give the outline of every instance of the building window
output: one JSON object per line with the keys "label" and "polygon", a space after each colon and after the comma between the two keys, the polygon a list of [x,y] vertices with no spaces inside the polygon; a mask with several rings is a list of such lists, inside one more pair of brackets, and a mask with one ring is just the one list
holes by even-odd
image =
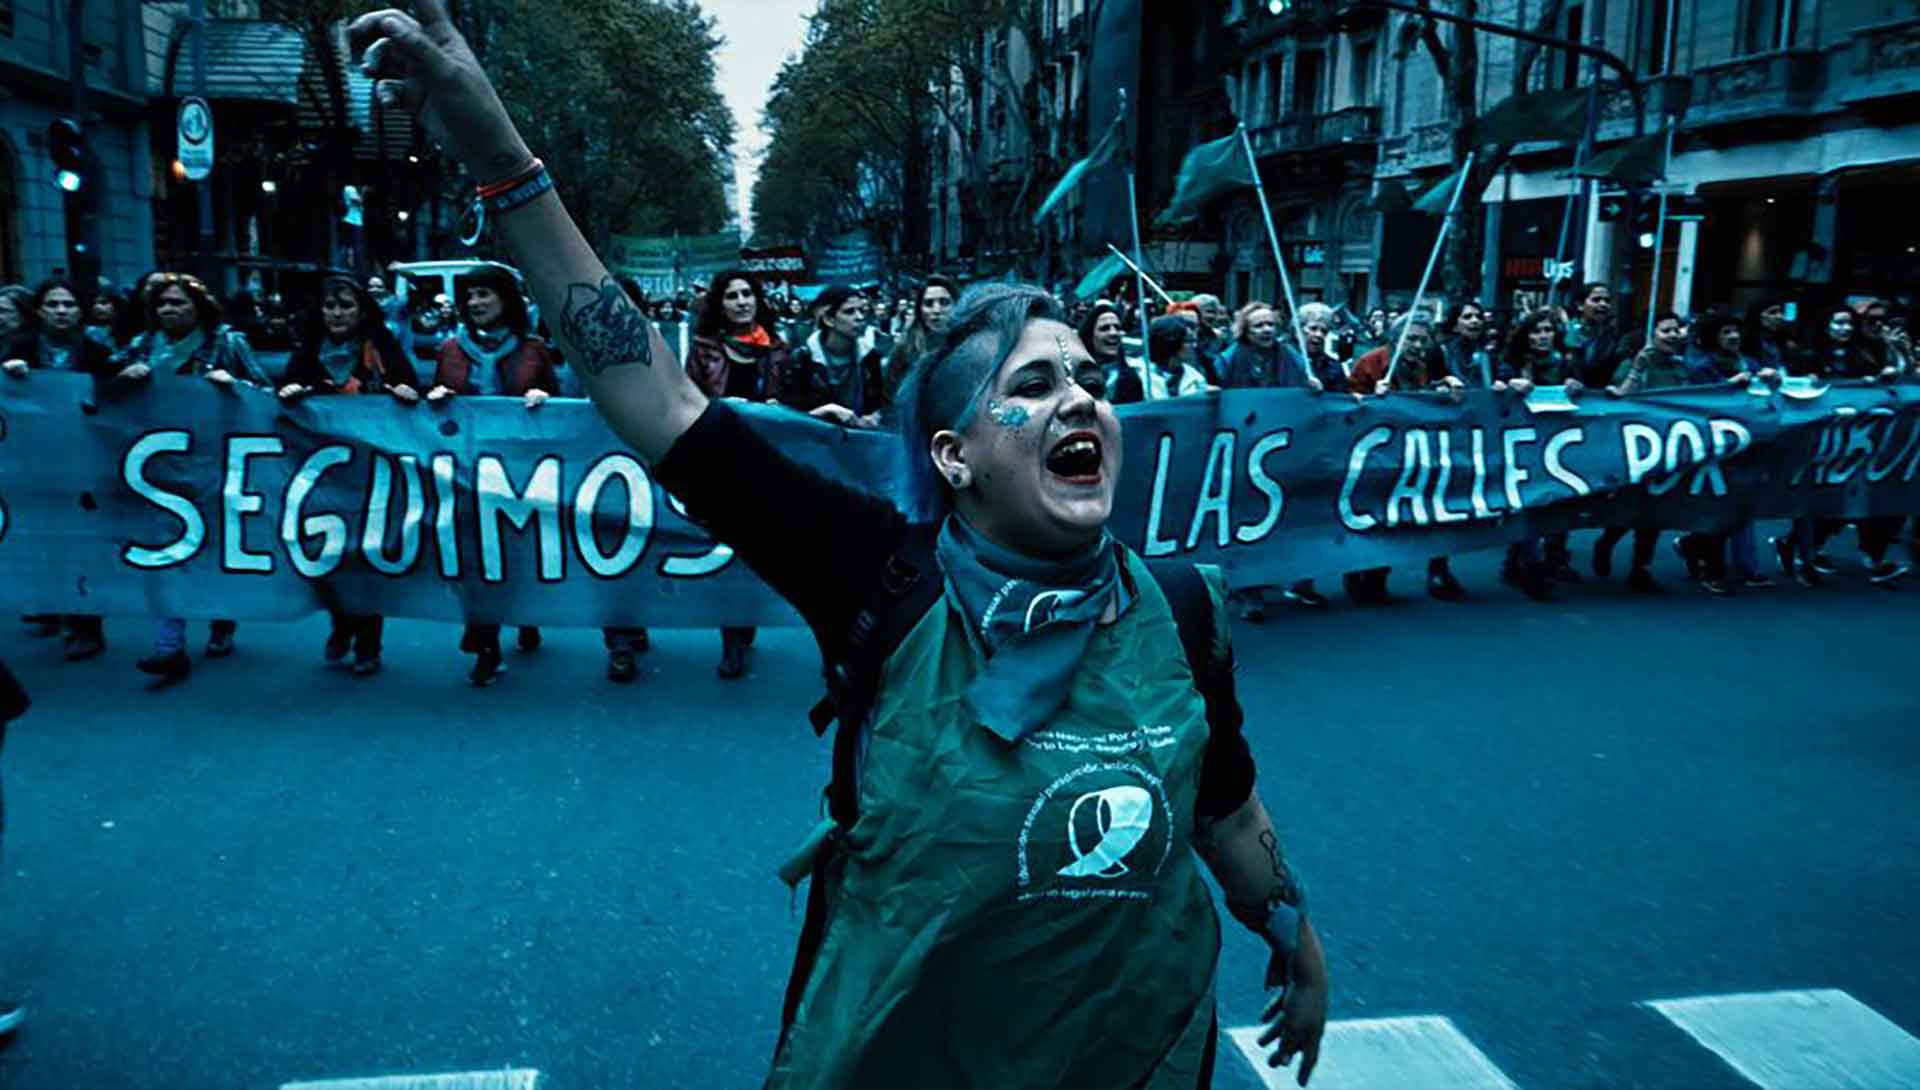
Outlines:
{"label": "building window", "polygon": [[1741,16],[1741,44],[1744,55],[1784,50],[1792,47],[1796,27],[1796,0],[1743,0]]}
{"label": "building window", "polygon": [[1373,39],[1353,42],[1351,53],[1351,73],[1349,95],[1352,104],[1358,106],[1370,106],[1374,104],[1375,90],[1375,74],[1377,46]]}
{"label": "building window", "polygon": [[1292,104],[1292,111],[1299,114],[1312,114],[1321,112],[1321,106],[1323,85],[1322,74],[1326,57],[1322,50],[1303,50],[1296,52]]}
{"label": "building window", "polygon": [[1268,124],[1277,122],[1285,115],[1284,80],[1284,56],[1277,55],[1268,61],[1266,76],[1266,106],[1264,119]]}
{"label": "building window", "polygon": [[1639,57],[1639,67],[1648,74],[1665,74],[1672,70],[1676,33],[1678,26],[1679,5],[1672,0],[1648,0],[1640,6],[1641,24],[1639,38],[1642,47]]}
{"label": "building window", "polygon": [[[1580,75],[1581,55],[1571,51],[1561,51],[1558,69],[1558,87],[1571,88],[1580,85]],[[1583,41],[1586,29],[1584,23],[1585,8],[1583,4],[1573,4],[1565,8],[1563,38],[1575,41]]]}

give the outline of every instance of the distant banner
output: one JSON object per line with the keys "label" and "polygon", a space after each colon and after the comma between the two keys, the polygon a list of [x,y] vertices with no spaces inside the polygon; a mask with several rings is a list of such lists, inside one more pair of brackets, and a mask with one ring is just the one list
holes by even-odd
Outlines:
{"label": "distant banner", "polygon": [[[530,412],[513,399],[461,398],[442,408],[371,398],[317,398],[286,407],[265,392],[170,384],[95,406],[86,379],[38,373],[26,380],[0,379],[0,607],[19,610],[288,619],[327,605],[394,616],[569,626],[779,624],[797,620],[725,547],[713,543],[582,401],[557,400]],[[1112,529],[1141,553],[1222,563],[1235,585],[1264,584],[1483,549],[1544,532],[1611,524],[1724,530],[1756,517],[1811,515],[1834,518],[1920,513],[1920,387],[1838,387],[1791,396],[1714,388],[1632,399],[1586,398],[1576,408],[1477,392],[1458,405],[1424,393],[1363,400],[1297,391],[1235,391],[1124,408],[1124,467]],[[741,407],[775,444],[832,476],[884,490],[894,449],[890,435],[845,431],[774,406]]]}
{"label": "distant banner", "polygon": [[803,249],[795,245],[761,248],[748,248],[741,251],[742,267],[769,282],[797,283],[806,281],[808,277],[807,264]]}
{"label": "distant banner", "polygon": [[738,236],[730,232],[704,236],[612,236],[608,251],[610,267],[635,279],[650,296],[669,295],[681,289],[705,284],[719,271],[739,263],[741,254]]}
{"label": "distant banner", "polygon": [[885,254],[868,231],[856,230],[835,236],[820,248],[812,263],[812,275],[815,280],[830,283],[859,285],[878,280],[885,274]]}

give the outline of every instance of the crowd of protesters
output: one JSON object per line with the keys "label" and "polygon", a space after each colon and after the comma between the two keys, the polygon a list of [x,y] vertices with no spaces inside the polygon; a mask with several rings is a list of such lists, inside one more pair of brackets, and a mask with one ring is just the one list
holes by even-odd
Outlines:
{"label": "crowd of protesters", "polygon": [[[1794,376],[1874,382],[1911,378],[1917,370],[1905,323],[1880,298],[1857,299],[1794,319],[1791,300],[1768,300],[1743,314],[1655,315],[1649,341],[1619,317],[1610,287],[1591,283],[1573,292],[1570,305],[1500,315],[1473,301],[1424,306],[1415,314],[1378,306],[1362,314],[1312,301],[1291,318],[1278,305],[1254,300],[1231,311],[1212,293],[1141,308],[1107,299],[1085,300],[1071,310],[1081,338],[1101,371],[1101,394],[1116,404],[1197,395],[1224,388],[1292,388],[1363,397],[1489,389],[1526,396],[1539,387],[1563,387],[1568,397],[1633,395],[1684,386],[1778,381]],[[232,315],[243,310],[256,330],[269,321],[246,292],[225,306],[196,277],[170,272],[149,273],[125,293],[52,277],[33,288],[0,286],[0,370],[16,381],[38,369],[82,371],[109,397],[149,383],[201,380],[215,387],[257,386],[289,402],[312,396],[384,395],[405,403],[471,396],[512,396],[533,412],[552,397],[581,397],[581,384],[538,325],[516,278],[499,266],[482,266],[456,281],[457,299],[419,291],[403,305],[380,277],[326,276],[287,326],[292,353],[281,375],[268,376]],[[695,289],[652,300],[631,280],[623,286],[659,322],[687,326],[685,367],[704,394],[784,405],[849,427],[891,428],[890,405],[911,362],[941,335],[962,286],[945,276],[931,276],[904,294],[834,285],[810,299],[772,294],[752,272],[730,268]],[[1711,594],[1772,587],[1775,575],[1812,587],[1842,570],[1828,549],[1845,522],[1800,518],[1763,548],[1752,525],[1729,534],[1679,534],[1671,542],[1694,582]],[[1501,578],[1534,599],[1584,579],[1566,533],[1511,544]],[[383,619],[333,608],[323,658],[362,677],[381,670]],[[1659,592],[1651,567],[1662,535],[1658,528],[1623,526],[1595,534],[1588,571],[1610,578],[1619,542],[1632,538],[1624,582],[1638,591]],[[1892,588],[1909,569],[1894,553],[1907,521],[1896,516],[1854,522],[1867,578]],[[64,638],[67,659],[92,659],[107,646],[103,620],[93,615],[33,615],[25,620],[39,636]],[[191,673],[185,620],[161,618],[139,670],[176,681]],[[459,641],[475,685],[491,685],[507,668],[499,624],[468,624]],[[605,629],[608,679],[629,682],[650,642],[644,627]],[[1341,582],[1347,599],[1362,606],[1387,601],[1389,570],[1347,572]],[[754,630],[722,628],[719,676],[743,678]],[[1426,566],[1427,593],[1447,602],[1467,595],[1445,556]],[[1282,600],[1311,609],[1330,604],[1312,579],[1278,587]],[[1232,598],[1241,619],[1262,622],[1269,602],[1265,588],[1242,588]],[[215,620],[203,650],[212,659],[234,652],[238,625]],[[522,625],[514,642],[522,654],[541,647],[540,629]]]}

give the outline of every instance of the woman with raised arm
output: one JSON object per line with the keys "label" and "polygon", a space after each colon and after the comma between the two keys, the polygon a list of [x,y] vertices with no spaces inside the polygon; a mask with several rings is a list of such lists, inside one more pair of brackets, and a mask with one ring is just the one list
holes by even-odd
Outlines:
{"label": "woman with raised arm", "polygon": [[1302,1086],[1316,1061],[1328,1003],[1325,963],[1300,887],[1258,794],[1236,703],[1218,580],[1179,563],[1151,568],[1106,531],[1120,465],[1120,427],[1110,405],[1089,392],[1099,373],[1054,298],[1034,288],[987,284],[962,300],[937,348],[915,366],[900,401],[904,505],[816,473],[762,436],[738,408],[702,395],[586,244],[437,0],[420,0],[420,21],[391,9],[356,19],[352,32],[386,100],[410,106],[437,142],[477,174],[492,224],[516,258],[600,411],[694,515],[806,618],[832,666],[832,698],[815,722],[839,718],[828,822],[783,872],[813,881],[769,1087],[1205,1087],[1211,1078],[1218,923],[1198,860],[1214,874],[1234,915],[1271,945],[1268,982],[1284,989],[1267,1011],[1277,1066],[1299,1055]]}

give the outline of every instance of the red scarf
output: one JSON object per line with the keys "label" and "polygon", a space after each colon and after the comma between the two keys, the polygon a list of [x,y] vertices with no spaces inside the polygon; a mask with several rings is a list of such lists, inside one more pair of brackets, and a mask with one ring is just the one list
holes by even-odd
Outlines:
{"label": "red scarf", "polygon": [[773,343],[770,333],[761,325],[755,324],[749,333],[733,335],[730,339],[737,344],[762,349],[771,348]]}

